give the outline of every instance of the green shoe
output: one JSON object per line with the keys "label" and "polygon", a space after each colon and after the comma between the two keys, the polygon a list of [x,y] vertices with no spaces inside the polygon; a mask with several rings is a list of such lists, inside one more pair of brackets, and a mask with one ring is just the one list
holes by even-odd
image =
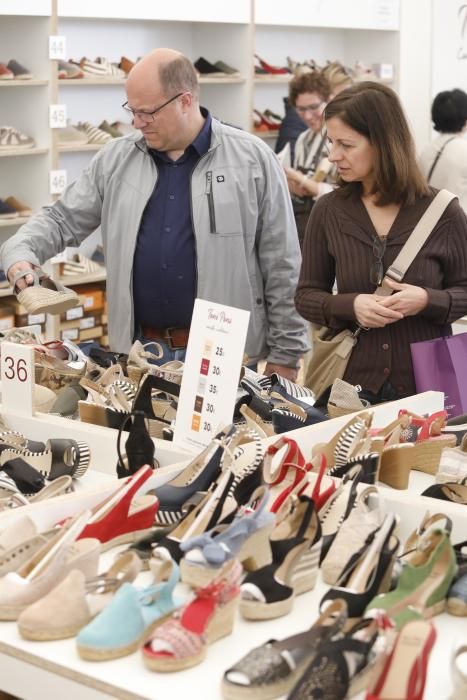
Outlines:
{"label": "green shoe", "polygon": [[407,557],[395,589],[388,593],[380,595],[374,598],[366,609],[365,615],[372,610],[384,610],[393,621],[399,630],[409,620],[431,617],[442,612],[445,607],[446,597],[457,568],[455,554],[447,532],[443,530],[436,529],[428,532],[422,537],[416,550]]}
{"label": "green shoe", "polygon": [[123,134],[116,128],[112,126],[105,120],[99,125],[99,127],[98,128],[107,133],[114,138],[117,138],[122,136]]}

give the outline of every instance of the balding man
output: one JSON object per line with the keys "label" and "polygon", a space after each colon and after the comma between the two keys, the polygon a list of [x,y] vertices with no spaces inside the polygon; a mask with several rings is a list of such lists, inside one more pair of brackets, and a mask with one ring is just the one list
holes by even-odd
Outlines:
{"label": "balding man", "polygon": [[[17,271],[37,266],[68,246],[76,246],[101,225],[107,272],[109,334],[111,349],[127,352],[135,339],[160,342],[165,350],[163,361],[184,358],[195,297],[249,310],[251,314],[245,353],[254,361],[266,357],[268,373],[275,372],[294,380],[300,356],[307,350],[306,330],[292,303],[301,260],[292,209],[284,175],[275,155],[261,140],[241,130],[220,123],[199,105],[199,85],[193,64],[179,52],[159,48],[137,62],[126,80],[127,102],[122,106],[131,113],[136,132],[105,145],[73,184],[69,185],[55,205],[43,209],[2,246],[2,264],[11,283]],[[17,283],[18,289],[33,281],[28,275]]]}

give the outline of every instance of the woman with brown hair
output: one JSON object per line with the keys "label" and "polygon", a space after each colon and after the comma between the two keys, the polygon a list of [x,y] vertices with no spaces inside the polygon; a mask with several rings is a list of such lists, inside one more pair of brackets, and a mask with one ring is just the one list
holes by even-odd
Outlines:
{"label": "woman with brown hair", "polygon": [[[310,322],[336,330],[363,328],[353,349],[344,377],[345,381],[363,386],[363,397],[374,403],[415,393],[415,385],[409,344],[451,334],[451,323],[467,313],[467,219],[456,198],[449,204],[408,270],[402,283],[390,280],[386,283],[393,291],[392,296],[375,296],[374,292],[436,194],[427,184],[417,165],[413,141],[399,99],[389,87],[373,82],[362,82],[343,91],[325,108],[324,117],[329,146],[329,160],[337,167],[339,188],[319,199],[313,209],[306,232],[301,273],[295,299],[298,312]],[[338,293],[332,293],[335,282]]]}

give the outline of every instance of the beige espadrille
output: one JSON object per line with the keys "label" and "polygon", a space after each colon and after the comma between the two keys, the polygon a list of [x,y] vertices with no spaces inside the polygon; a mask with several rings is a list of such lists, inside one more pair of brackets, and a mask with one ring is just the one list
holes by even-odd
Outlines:
{"label": "beige espadrille", "polygon": [[46,312],[52,314],[59,314],[79,304],[79,297],[73,290],[66,287],[59,282],[54,281],[49,277],[39,268],[33,269],[20,270],[14,277],[13,286],[15,290],[18,280],[28,275],[32,276],[34,280],[33,285],[27,287],[16,294],[19,303],[23,305],[29,314],[33,314]]}

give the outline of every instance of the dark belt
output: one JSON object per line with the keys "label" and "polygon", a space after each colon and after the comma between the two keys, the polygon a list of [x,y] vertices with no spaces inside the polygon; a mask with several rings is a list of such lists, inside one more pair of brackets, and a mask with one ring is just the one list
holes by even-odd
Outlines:
{"label": "dark belt", "polygon": [[187,347],[189,335],[189,329],[169,327],[167,328],[155,328],[143,326],[141,329],[143,337],[151,340],[162,341],[166,343],[171,350],[184,349]]}

